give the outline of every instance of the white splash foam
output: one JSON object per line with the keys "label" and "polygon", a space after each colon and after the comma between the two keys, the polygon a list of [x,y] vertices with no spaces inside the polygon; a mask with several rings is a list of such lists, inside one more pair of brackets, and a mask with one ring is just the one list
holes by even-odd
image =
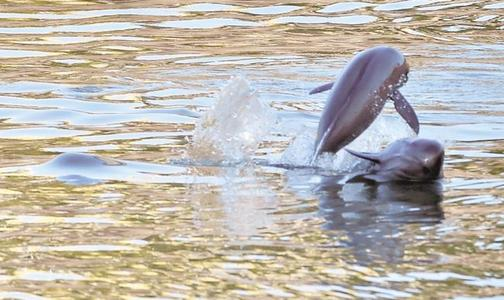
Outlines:
{"label": "white splash foam", "polygon": [[190,150],[191,158],[202,159],[232,161],[239,161],[247,159],[254,153],[269,131],[275,120],[272,110],[267,104],[262,103],[258,97],[256,92],[252,91],[247,80],[243,77],[232,77],[228,84],[220,93],[213,107],[203,115],[196,125]]}
{"label": "white splash foam", "polygon": [[[252,91],[247,80],[242,77],[233,77],[226,86],[219,94],[213,107],[203,114],[196,126],[189,152],[191,159],[231,162],[243,161],[252,158],[262,141],[266,139],[274,124],[280,125],[276,129],[282,131],[287,135],[292,135],[292,131],[296,132],[296,137],[278,160],[270,158],[270,162],[294,166],[309,166],[313,156],[316,133],[316,128],[304,126],[294,131],[291,124],[285,128],[277,122],[273,110],[259,99],[256,92]],[[397,139],[414,136],[415,134],[405,122],[404,120],[397,116],[387,116],[380,114],[367,130],[345,148],[358,151],[377,152]],[[370,165],[366,162],[353,156],[342,149],[337,154],[323,153],[315,162],[315,167],[342,172],[353,172],[365,169]]]}
{"label": "white splash foam", "polygon": [[[414,136],[415,134],[405,122],[405,121],[398,117],[385,116],[381,113],[367,130],[345,148],[347,148],[358,151],[377,152],[395,140],[402,138]],[[279,163],[297,166],[306,166],[310,164],[314,150],[314,145],[316,134],[316,128],[307,128],[304,132],[296,138],[286,150],[280,159]],[[324,153],[315,161],[315,166],[326,169],[336,170],[342,172],[351,172],[361,170],[369,167],[366,163],[341,149],[337,154]]]}

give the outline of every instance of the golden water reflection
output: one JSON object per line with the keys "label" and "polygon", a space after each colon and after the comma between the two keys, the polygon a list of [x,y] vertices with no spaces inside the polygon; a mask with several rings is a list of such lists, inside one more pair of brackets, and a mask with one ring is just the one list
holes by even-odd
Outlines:
{"label": "golden water reflection", "polygon": [[[125,2],[89,1],[3,1],[0,16],[0,146],[2,151],[0,201],[0,298],[27,299],[78,298],[288,298],[426,298],[487,297],[503,295],[504,189],[503,141],[504,137],[502,83],[504,79],[503,13],[504,3],[496,1],[437,1],[425,0],[353,2],[320,1],[316,3],[263,1],[178,2],[149,0]],[[257,152],[257,157],[280,155],[296,135],[316,126],[325,95],[309,97],[306,92],[319,84],[333,80],[352,53],[377,44],[391,44],[405,53],[413,71],[403,92],[416,107],[422,126],[421,135],[441,140],[446,146],[445,179],[441,186],[416,187],[341,185],[337,175],[251,163],[235,166],[168,164],[184,159],[198,116],[214,103],[215,95],[232,75],[245,75],[261,97],[286,121]],[[99,165],[85,172],[50,163],[61,152],[87,152],[118,163]]]}

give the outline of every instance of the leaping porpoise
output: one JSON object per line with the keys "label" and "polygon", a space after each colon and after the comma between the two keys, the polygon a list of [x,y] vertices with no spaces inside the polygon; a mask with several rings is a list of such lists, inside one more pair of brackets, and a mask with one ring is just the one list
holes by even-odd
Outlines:
{"label": "leaping porpoise", "polygon": [[443,175],[444,148],[439,142],[434,140],[421,138],[407,138],[397,140],[391,144],[381,152],[377,153],[359,152],[348,149],[345,150],[357,157],[373,162],[374,166],[370,173],[357,176],[352,181],[363,179],[371,180],[377,182],[402,181],[432,181],[441,178]]}
{"label": "leaping porpoise", "polygon": [[328,98],[319,124],[312,164],[321,152],[337,152],[355,139],[366,129],[371,125],[383,108],[387,99],[391,98],[394,102],[395,107],[398,112],[415,132],[419,133],[419,122],[414,110],[398,90],[407,80],[409,68],[405,58],[398,50],[384,46],[380,46],[365,50],[356,55],[345,68],[336,83],[325,84],[312,90],[310,94],[317,93],[332,89]]}

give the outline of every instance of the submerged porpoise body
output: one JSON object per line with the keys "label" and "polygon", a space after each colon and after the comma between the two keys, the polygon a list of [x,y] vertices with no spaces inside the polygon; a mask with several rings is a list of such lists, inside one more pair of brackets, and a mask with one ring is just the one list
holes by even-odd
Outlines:
{"label": "submerged porpoise body", "polygon": [[363,179],[371,180],[377,182],[402,181],[409,181],[420,182],[433,181],[443,176],[444,147],[438,141],[424,138],[407,138],[400,139],[392,143],[381,152],[377,153],[359,152],[348,149],[345,149],[353,155],[374,163],[373,169],[369,173],[356,176],[354,180]]}
{"label": "submerged porpoise body", "polygon": [[310,94],[318,93],[331,89],[330,93],[320,120],[312,163],[322,152],[337,152],[358,137],[363,131],[369,127],[382,110],[387,99],[393,99],[396,110],[417,134],[419,130],[419,122],[414,110],[398,90],[407,80],[409,67],[404,56],[398,50],[384,46],[380,46],[368,49],[356,55],[346,66],[337,82],[325,84],[311,91]]}

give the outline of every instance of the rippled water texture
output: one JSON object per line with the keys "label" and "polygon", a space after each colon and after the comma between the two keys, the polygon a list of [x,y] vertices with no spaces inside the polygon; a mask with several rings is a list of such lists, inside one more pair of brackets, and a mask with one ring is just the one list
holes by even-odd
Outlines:
{"label": "rippled water texture", "polygon": [[[212,3],[161,1],[2,1],[0,8],[0,181],[0,298],[18,299],[275,298],[349,298],[496,299],[504,294],[504,33],[504,2],[459,0],[451,1],[424,0],[356,2],[243,1]],[[435,184],[345,184],[340,171],[355,167],[356,161],[336,160],[334,168],[285,167],[306,162],[326,94],[308,95],[308,90],[337,77],[344,64],[358,51],[379,44],[389,44],[404,52],[411,67],[409,82],[400,90],[417,110],[421,124],[420,136],[441,140],[446,148],[445,179]],[[197,123],[237,132],[244,143],[235,148],[226,147],[237,136],[229,135],[221,143],[238,162],[218,163],[204,156],[217,148],[189,151]],[[244,97],[263,104],[247,108],[250,127],[231,111],[235,105],[230,103],[227,115],[208,113],[232,75],[247,78],[251,91],[244,87]],[[394,139],[411,135],[389,102],[384,113],[360,142],[360,146],[375,150]],[[236,123],[225,128],[225,117]],[[198,123],[203,114],[211,123]],[[269,116],[261,121],[262,112]]]}

